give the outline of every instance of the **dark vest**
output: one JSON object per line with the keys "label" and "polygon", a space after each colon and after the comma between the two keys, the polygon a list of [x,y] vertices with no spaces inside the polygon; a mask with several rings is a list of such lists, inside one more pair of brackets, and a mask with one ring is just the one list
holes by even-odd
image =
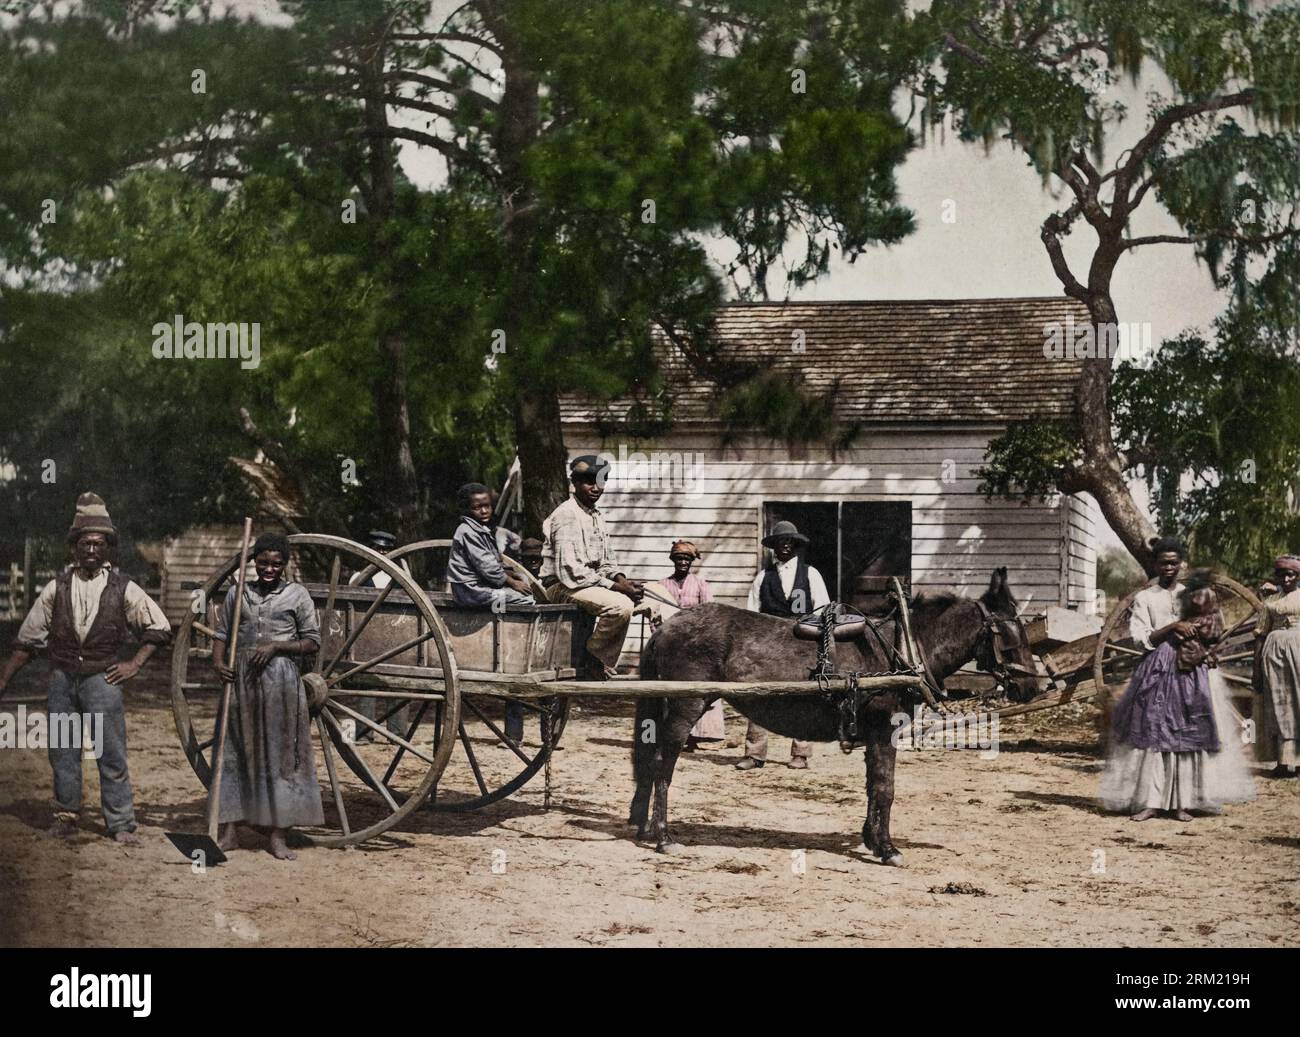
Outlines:
{"label": "dark vest", "polygon": [[[782,591],[781,581],[776,566],[769,567],[766,571],[760,587],[760,612],[765,614],[788,617],[809,613],[812,609],[812,597],[808,575],[808,567],[802,556],[798,556],[796,574],[790,598],[786,598]],[[792,607],[792,603],[798,593],[802,592],[802,612],[796,613]]]}
{"label": "dark vest", "polygon": [[99,602],[98,612],[84,640],[79,642],[73,621],[71,590],[72,570],[67,570],[56,577],[56,591],[48,643],[48,655],[54,668],[81,675],[100,673],[116,662],[118,649],[127,638],[128,632],[125,609],[125,591],[130,579],[124,572],[111,569]]}

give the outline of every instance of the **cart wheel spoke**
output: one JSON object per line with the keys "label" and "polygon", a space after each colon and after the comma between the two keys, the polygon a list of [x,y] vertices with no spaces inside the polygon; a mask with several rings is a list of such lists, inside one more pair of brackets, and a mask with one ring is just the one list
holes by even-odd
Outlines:
{"label": "cart wheel spoke", "polygon": [[340,710],[355,720],[361,722],[374,733],[403,748],[427,763],[433,764],[434,758],[427,754],[406,740],[396,735],[383,726],[374,722],[357,711],[337,701],[331,701],[327,707]]}
{"label": "cart wheel spoke", "polygon": [[342,559],[341,552],[335,551],[332,559],[327,599],[322,615],[321,636],[320,652],[324,653],[330,632],[328,619],[333,616],[337,595]]}
{"label": "cart wheel spoke", "polygon": [[[393,812],[397,812],[400,808],[389,787],[375,777],[372,770],[359,753],[353,753],[354,761],[363,771],[369,785],[382,796]],[[344,740],[342,730],[334,716],[326,709],[321,712],[320,716],[325,718],[331,729],[340,740]],[[330,703],[332,707],[338,704]]]}
{"label": "cart wheel spoke", "polygon": [[351,831],[338,780],[330,742],[323,719],[319,715],[315,718],[334,801],[344,836],[349,836]]}
{"label": "cart wheel spoke", "polygon": [[490,719],[481,711],[475,703],[472,696],[466,696],[463,703],[489,728],[498,739],[508,746],[527,767],[533,763],[534,759],[527,756],[513,739],[508,736]]}
{"label": "cart wheel spoke", "polygon": [[[421,720],[428,708],[429,702],[422,703],[413,720],[409,726],[405,737],[408,742],[412,741]],[[399,746],[394,758],[383,776],[383,780],[386,785],[390,780],[406,751],[405,747]]]}
{"label": "cart wheel spoke", "polygon": [[[397,646],[388,649],[376,656],[345,671],[330,677],[326,670],[327,684],[332,686],[343,680],[366,671],[379,664],[416,647],[434,636],[432,631],[425,631]],[[359,626],[355,633],[359,633],[363,626]],[[331,664],[331,668],[338,660]]]}
{"label": "cart wheel spoke", "polygon": [[464,748],[474,776],[481,792],[485,796],[489,795],[489,791],[484,780],[476,757],[467,735],[463,722],[459,727],[459,738]]}
{"label": "cart wheel spoke", "polygon": [[374,617],[397,584],[391,582],[382,589],[361,620],[348,636],[339,650],[332,658],[322,672],[323,677],[329,678],[333,671]]}

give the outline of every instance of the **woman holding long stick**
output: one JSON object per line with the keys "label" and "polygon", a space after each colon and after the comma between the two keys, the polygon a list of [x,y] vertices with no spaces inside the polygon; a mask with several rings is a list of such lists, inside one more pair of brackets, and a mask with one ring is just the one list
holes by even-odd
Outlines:
{"label": "woman holding long stick", "polygon": [[226,660],[226,648],[239,587],[230,587],[213,641],[213,666],[223,681],[234,682],[220,790],[220,848],[226,851],[238,847],[237,822],[270,829],[270,850],[277,859],[297,859],[286,843],[289,827],[323,823],[324,818],[311,741],[311,722],[306,693],[301,680],[301,659],[318,651],[320,639],[316,608],[304,586],[283,579],[290,552],[285,536],[264,533],[251,549],[258,580],[245,586],[239,626],[237,661]]}

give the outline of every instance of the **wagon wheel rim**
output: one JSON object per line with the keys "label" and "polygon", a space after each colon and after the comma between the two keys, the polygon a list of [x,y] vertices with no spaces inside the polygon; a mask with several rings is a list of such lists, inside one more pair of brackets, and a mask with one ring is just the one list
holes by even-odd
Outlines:
{"label": "wagon wheel rim", "polygon": [[[527,700],[498,695],[478,694],[461,690],[462,712],[453,730],[457,756],[435,790],[429,806],[440,812],[461,813],[473,811],[511,796],[541,772],[559,742],[569,715],[569,701],[562,697]],[[389,560],[404,562],[420,552],[448,548],[451,540],[427,539],[400,546],[386,555]],[[525,738],[521,743],[507,736],[502,709],[506,702],[516,702],[524,711]],[[365,578],[365,569],[357,577]]]}
{"label": "wagon wheel rim", "polygon": [[508,701],[500,696],[464,694],[462,698],[465,708],[459,725],[457,738],[467,758],[466,766],[478,794],[465,799],[450,800],[436,795],[431,805],[440,812],[460,813],[472,811],[510,796],[521,788],[542,769],[558,744],[569,715],[569,701],[565,696],[535,700],[515,700],[525,709],[524,718],[526,728],[535,719],[539,725],[538,747],[529,755],[532,745],[513,743],[528,759],[514,776],[499,784],[483,772],[484,741],[492,741],[480,735],[476,749],[465,722],[467,715],[479,720],[494,737],[498,754],[501,746],[512,743],[488,713],[491,703]]}
{"label": "wagon wheel rim", "polygon": [[[1152,580],[1129,593],[1109,614],[1098,638],[1094,656],[1093,674],[1096,696],[1104,711],[1123,691],[1132,670],[1144,653],[1133,645],[1127,635],[1128,622],[1133,603],[1138,593],[1156,584]],[[1221,614],[1225,620],[1224,655],[1237,655],[1252,638],[1252,625],[1262,611],[1262,603],[1256,594],[1247,587],[1227,576],[1215,574],[1211,585],[1220,599]],[[1249,677],[1242,677],[1225,667],[1226,674],[1233,683],[1249,682]],[[1233,665],[1232,670],[1250,667],[1248,662],[1244,667]]]}
{"label": "wagon wheel rim", "polygon": [[[450,548],[452,541],[447,539],[426,539],[397,547],[383,555],[391,562],[403,562],[402,567],[410,574],[410,568],[404,560],[409,556],[428,550],[446,550]],[[379,571],[377,566],[370,565],[352,574],[349,578],[349,585],[355,585],[369,578]]]}
{"label": "wagon wheel rim", "polygon": [[[453,738],[439,736],[430,707],[436,702],[445,723],[458,727],[460,712],[459,680],[447,630],[431,601],[405,569],[368,548],[343,538],[319,534],[295,534],[288,538],[291,547],[312,548],[329,559],[327,582],[308,584],[321,622],[321,645],[314,668],[302,677],[312,709],[311,727],[326,823],[294,829],[314,845],[327,847],[352,845],[386,832],[419,807],[434,788],[454,748]],[[189,611],[178,630],[172,661],[172,700],[174,717],[185,755],[204,786],[210,784],[214,721],[199,733],[193,699],[200,690],[220,691],[210,668],[211,650],[203,648],[238,563],[237,554],[207,580],[201,589],[202,617]],[[401,592],[390,604],[413,609],[417,635],[401,645],[435,666],[417,690],[394,691],[383,686],[381,651],[357,659],[355,649],[373,620],[385,613],[384,606],[394,592]],[[374,596],[342,581],[343,561],[351,557],[352,568],[369,566],[390,576],[390,584]],[[400,736],[387,731],[387,724],[369,725],[356,709],[357,700],[375,702],[379,718],[405,705],[410,723]],[[374,732],[377,749],[360,749],[345,738],[344,720]],[[194,681],[197,670],[207,682]]]}

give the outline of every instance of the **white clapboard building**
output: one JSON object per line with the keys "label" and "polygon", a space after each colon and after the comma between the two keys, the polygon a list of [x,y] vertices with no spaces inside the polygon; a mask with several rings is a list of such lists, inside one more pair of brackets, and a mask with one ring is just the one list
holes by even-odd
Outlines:
{"label": "white clapboard building", "polygon": [[615,462],[602,504],[622,563],[633,578],[659,578],[672,570],[667,554],[674,538],[692,539],[703,553],[698,569],[721,600],[741,605],[764,555],[759,541],[777,520],[789,519],[813,539],[806,556],[824,575],[832,598],[869,605],[895,575],[914,591],[943,588],[979,592],[995,566],[1007,566],[1012,587],[1030,615],[1058,605],[1090,610],[1094,601],[1098,513],[1091,499],[1059,495],[1039,504],[984,498],[974,471],[984,461],[987,443],[1012,421],[1069,417],[1078,361],[1045,358],[1043,342],[1055,324],[1088,321],[1082,306],[1060,297],[942,301],[868,301],[727,305],[716,315],[716,355],[721,361],[755,365],[825,401],[840,431],[856,430],[846,447],[725,428],[722,416],[727,394],[717,383],[690,373],[677,346],[661,344],[672,407],[668,430],[645,425],[645,401],[632,398],[603,402],[568,396],[561,410],[568,454],[603,453]]}

